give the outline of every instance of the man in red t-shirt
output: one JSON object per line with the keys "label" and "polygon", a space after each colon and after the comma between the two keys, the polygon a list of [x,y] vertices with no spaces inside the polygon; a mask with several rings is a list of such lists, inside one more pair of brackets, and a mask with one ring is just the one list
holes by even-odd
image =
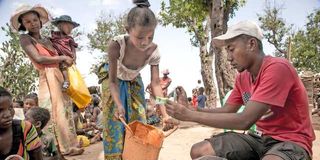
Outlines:
{"label": "man in red t-shirt", "polygon": [[[257,132],[249,131],[245,134],[231,132],[220,134],[193,145],[191,151],[191,157],[194,159],[204,156],[216,156],[226,158],[230,160],[237,159],[289,160],[302,159],[307,160],[312,158],[312,142],[315,138],[314,132],[311,123],[308,107],[307,93],[293,66],[286,59],[280,58],[275,58],[264,54],[261,41],[263,36],[260,29],[255,23],[248,21],[242,21],[230,27],[226,33],[213,39],[214,44],[218,46],[225,46],[228,53],[228,59],[233,67],[237,69],[239,73],[237,76],[234,88],[224,107],[211,110],[203,109],[197,111],[193,111],[180,104],[169,101],[166,106],[168,114],[178,119],[188,121],[192,121],[218,128],[246,130],[250,128],[253,124],[257,124]],[[241,105],[245,105],[244,111],[240,113],[237,112]]]}

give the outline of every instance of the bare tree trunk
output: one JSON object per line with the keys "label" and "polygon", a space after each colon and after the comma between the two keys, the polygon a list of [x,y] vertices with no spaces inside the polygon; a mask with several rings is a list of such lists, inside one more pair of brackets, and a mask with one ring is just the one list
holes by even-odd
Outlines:
{"label": "bare tree trunk", "polygon": [[200,50],[201,68],[201,73],[203,81],[205,88],[205,92],[207,97],[206,106],[210,108],[215,108],[216,106],[216,89],[213,78],[213,70],[212,66],[213,60],[213,52],[208,52],[207,48],[208,40],[204,43],[200,43]]}
{"label": "bare tree trunk", "polygon": [[[227,60],[227,54],[221,50],[222,49],[216,47],[212,42],[209,51],[215,54],[215,71],[217,80],[218,90],[220,98],[220,100],[223,99],[226,94],[229,90],[233,88],[233,85],[235,77],[236,71],[232,68],[230,64]],[[224,2],[226,3],[225,5],[223,0],[212,0],[212,7],[210,10],[210,17],[211,25],[210,23],[211,33],[211,38],[221,35],[225,33],[227,29],[227,24],[229,17],[230,9],[228,5],[228,1]]]}

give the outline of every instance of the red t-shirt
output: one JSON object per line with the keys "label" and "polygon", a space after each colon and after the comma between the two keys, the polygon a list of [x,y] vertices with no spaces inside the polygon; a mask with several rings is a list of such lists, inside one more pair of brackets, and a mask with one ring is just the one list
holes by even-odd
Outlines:
{"label": "red t-shirt", "polygon": [[257,121],[256,123],[258,130],[262,131],[264,135],[270,136],[276,140],[293,142],[301,146],[305,149],[312,155],[312,141],[315,140],[315,135],[311,123],[309,114],[307,94],[304,86],[297,74],[297,73],[293,66],[284,58],[275,58],[267,55],[263,60],[263,63],[257,76],[255,82],[252,81],[252,77],[248,71],[244,71],[237,76],[235,85],[233,91],[228,99],[227,103],[237,105],[244,105],[249,101],[254,101],[269,104],[270,106],[270,112]]}

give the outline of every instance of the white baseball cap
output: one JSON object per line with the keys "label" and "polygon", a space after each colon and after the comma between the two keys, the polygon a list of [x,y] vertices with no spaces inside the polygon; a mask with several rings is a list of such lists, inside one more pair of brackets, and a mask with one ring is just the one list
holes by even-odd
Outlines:
{"label": "white baseball cap", "polygon": [[225,34],[213,38],[213,43],[217,46],[219,47],[224,45],[225,44],[225,40],[231,39],[235,37],[243,34],[251,36],[256,38],[261,41],[263,39],[263,35],[261,29],[255,22],[250,21],[246,20],[248,21],[242,21],[234,25],[230,26]]}

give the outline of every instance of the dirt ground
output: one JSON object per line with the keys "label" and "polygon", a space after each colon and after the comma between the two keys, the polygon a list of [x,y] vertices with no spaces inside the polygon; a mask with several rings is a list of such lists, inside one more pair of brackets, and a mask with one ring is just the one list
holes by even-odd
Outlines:
{"label": "dirt ground", "polygon": [[[190,149],[192,145],[197,142],[201,141],[206,138],[210,137],[210,135],[215,134],[222,132],[222,130],[216,129],[209,127],[204,126],[194,123],[186,122],[182,122],[178,130],[171,135],[165,139],[163,146],[160,153],[159,160],[189,160],[191,159],[189,155]],[[68,160],[103,160],[103,155],[102,142],[95,144],[90,146],[86,148],[86,150],[82,156],[67,157]],[[313,116],[313,124],[315,129],[316,137],[317,137],[313,144],[313,160],[320,160],[320,116]]]}

